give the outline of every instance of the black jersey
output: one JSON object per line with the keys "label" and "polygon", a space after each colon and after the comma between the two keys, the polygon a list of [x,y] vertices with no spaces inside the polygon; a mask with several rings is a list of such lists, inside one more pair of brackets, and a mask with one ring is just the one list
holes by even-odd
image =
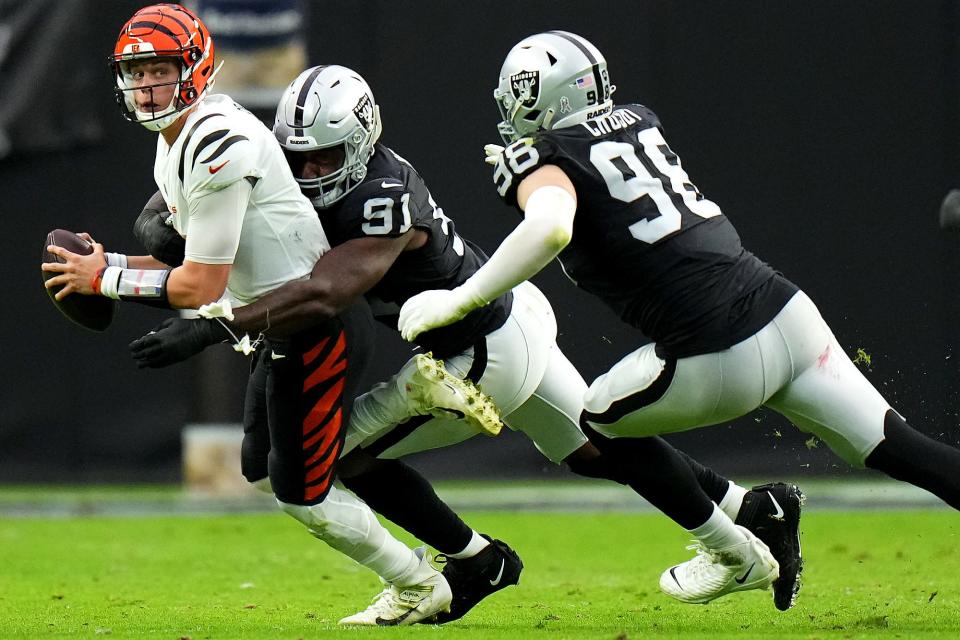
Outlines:
{"label": "black jersey", "polygon": [[755,333],[778,312],[797,288],[741,246],[738,234],[716,204],[704,198],[692,183],[664,139],[655,113],[640,105],[626,105],[596,120],[522,139],[507,147],[493,174],[498,191],[508,204],[516,206],[516,188],[523,178],[544,165],[556,165],[564,171],[576,188],[578,202],[571,243],[559,255],[564,271],[578,286],[599,296],[625,320],[657,343],[660,355],[682,357],[725,349]]}
{"label": "black jersey", "polygon": [[[402,252],[380,280],[367,294],[373,312],[381,322],[396,330],[400,306],[410,297],[425,290],[455,288],[471,276],[488,258],[480,249],[457,234],[452,221],[435,202],[421,176],[408,162],[379,143],[367,166],[367,174],[363,182],[330,208],[318,212],[332,246],[363,237],[398,237],[412,228],[422,228],[430,237],[421,248]],[[509,315],[512,303],[512,293],[508,292],[454,324],[425,332],[415,342],[438,357],[448,357],[471,347],[484,336],[502,326]]]}

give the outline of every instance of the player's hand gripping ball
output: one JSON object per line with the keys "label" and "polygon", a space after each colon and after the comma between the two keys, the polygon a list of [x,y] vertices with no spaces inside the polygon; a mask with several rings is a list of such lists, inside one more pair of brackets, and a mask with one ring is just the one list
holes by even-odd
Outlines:
{"label": "player's hand gripping ball", "polygon": [[[46,289],[51,300],[60,312],[73,322],[91,331],[102,332],[110,325],[116,313],[117,301],[100,295],[86,295],[74,294],[68,295],[61,300],[56,300],[55,296],[63,287],[59,286]],[[76,254],[89,255],[94,251],[92,245],[75,233],[61,229],[55,229],[47,235],[44,246],[42,259],[44,263],[65,261],[47,251],[48,245],[56,245]],[[52,272],[42,271],[44,281],[58,274]]]}

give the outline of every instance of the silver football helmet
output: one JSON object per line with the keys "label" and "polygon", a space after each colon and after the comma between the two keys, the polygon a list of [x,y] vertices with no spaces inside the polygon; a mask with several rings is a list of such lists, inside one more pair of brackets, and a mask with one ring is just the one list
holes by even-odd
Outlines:
{"label": "silver football helmet", "polygon": [[564,31],[549,31],[527,37],[512,48],[502,65],[498,86],[494,92],[503,120],[498,126],[502,139],[509,143],[540,130],[550,130],[578,124],[611,112],[613,105],[611,96],[616,87],[610,84],[605,58],[595,46],[580,36]]}
{"label": "silver football helmet", "polygon": [[[373,154],[382,129],[379,111],[370,87],[360,75],[351,69],[336,65],[315,67],[305,70],[289,85],[278,105],[273,133],[284,150],[294,175],[302,190],[316,207],[325,208],[340,200],[363,180],[367,172],[367,163]],[[305,179],[302,172],[307,152],[323,149],[333,149],[342,146],[343,162],[339,168],[328,175]]]}

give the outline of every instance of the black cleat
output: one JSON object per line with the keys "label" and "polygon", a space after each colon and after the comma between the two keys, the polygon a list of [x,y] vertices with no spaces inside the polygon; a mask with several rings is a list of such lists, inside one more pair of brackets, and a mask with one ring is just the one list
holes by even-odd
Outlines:
{"label": "black cleat", "polygon": [[754,487],[746,494],[735,523],[748,529],[767,545],[780,566],[780,577],[773,582],[774,602],[777,610],[786,611],[794,605],[800,588],[802,565],[799,525],[801,509],[805,496],[796,485],[781,483],[772,483]]}
{"label": "black cleat", "polygon": [[502,541],[483,535],[491,543],[474,557],[463,559],[454,559],[440,554],[434,559],[440,563],[445,563],[442,573],[449,584],[453,594],[449,611],[439,613],[431,619],[421,621],[427,623],[442,624],[459,619],[486,597],[508,586],[518,584],[523,564],[517,553]]}

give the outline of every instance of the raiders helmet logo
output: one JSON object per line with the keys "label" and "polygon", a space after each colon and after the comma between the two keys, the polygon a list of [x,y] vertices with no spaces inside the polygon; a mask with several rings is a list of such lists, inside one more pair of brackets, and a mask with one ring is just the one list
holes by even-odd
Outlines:
{"label": "raiders helmet logo", "polygon": [[510,82],[511,92],[515,100],[519,101],[524,108],[531,108],[536,104],[539,94],[539,71],[524,71],[510,76]]}
{"label": "raiders helmet logo", "polygon": [[369,95],[364,94],[353,109],[355,115],[363,127],[368,131],[370,131],[373,125],[373,105]]}

